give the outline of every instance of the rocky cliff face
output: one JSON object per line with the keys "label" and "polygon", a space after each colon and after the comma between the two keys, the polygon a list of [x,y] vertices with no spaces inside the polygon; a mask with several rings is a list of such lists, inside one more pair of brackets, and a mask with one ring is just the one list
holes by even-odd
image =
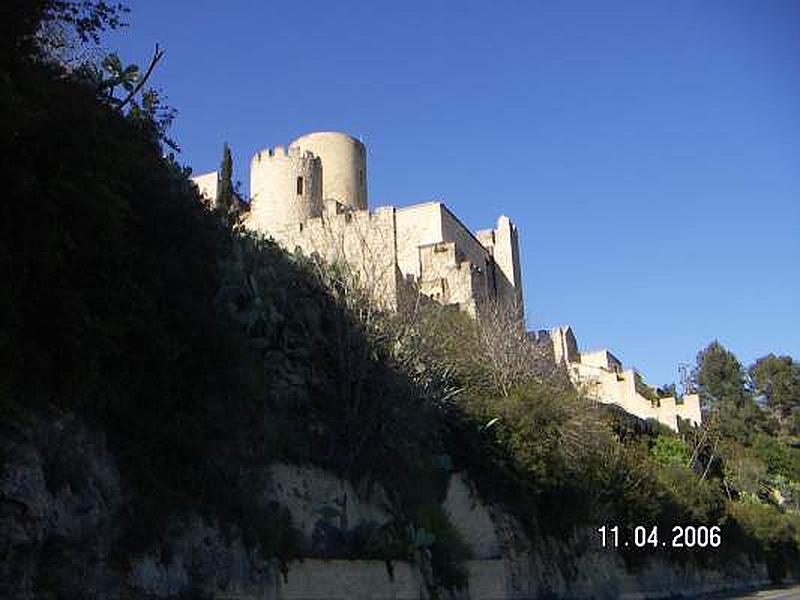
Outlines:
{"label": "rocky cliff face", "polygon": [[[421,555],[416,563],[357,560],[307,560],[292,563],[282,571],[277,562],[245,547],[236,531],[221,528],[194,515],[183,515],[154,546],[133,553],[125,551],[124,536],[138,525],[123,482],[101,434],[93,432],[73,417],[62,415],[31,420],[0,435],[0,548],[3,558],[0,568],[0,597],[16,600],[39,598],[196,598],[209,597],[251,599],[326,598],[425,598],[430,596],[430,581]],[[450,481],[443,509],[471,547],[475,558],[468,563],[469,587],[452,596],[462,598],[498,598],[581,597],[585,598],[664,597],[676,592],[697,593],[767,582],[766,568],[741,559],[723,573],[659,560],[648,560],[633,572],[619,555],[590,542],[590,532],[576,530],[568,539],[528,538],[514,518],[500,507],[484,505],[466,478],[455,474]],[[322,523],[345,531],[365,522],[384,522],[389,519],[381,489],[369,491],[316,468],[277,464],[268,469],[269,484],[263,502],[276,502],[287,508],[309,544]]]}
{"label": "rocky cliff face", "polygon": [[191,515],[185,516],[176,526],[174,535],[165,534],[163,543],[133,555],[125,552],[124,537],[137,527],[133,509],[102,434],[92,432],[73,417],[58,416],[51,419],[32,419],[12,429],[6,428],[0,437],[0,548],[3,558],[0,568],[0,597],[15,600],[46,598],[135,598],[191,596],[198,590],[231,590],[258,595],[274,584],[276,569],[275,561],[261,560],[255,553],[246,551],[238,538]]}
{"label": "rocky cliff face", "polygon": [[109,583],[110,543],[119,528],[119,517],[124,505],[118,473],[105,447],[102,436],[90,433],[74,419],[62,417],[48,421],[36,419],[12,429],[5,429],[0,437],[0,453],[2,468],[0,479],[0,546],[3,558],[0,576],[0,596],[7,598],[47,597],[48,593],[57,590],[65,596],[86,597],[85,590],[103,590]]}

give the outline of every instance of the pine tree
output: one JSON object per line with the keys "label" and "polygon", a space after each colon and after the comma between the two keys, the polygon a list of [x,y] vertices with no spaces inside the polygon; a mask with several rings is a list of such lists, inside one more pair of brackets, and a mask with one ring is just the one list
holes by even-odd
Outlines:
{"label": "pine tree", "polygon": [[707,413],[708,420],[713,422],[723,436],[746,444],[757,431],[769,431],[771,427],[766,415],[755,403],[752,392],[749,388],[745,371],[736,356],[715,340],[697,355],[697,365],[694,372],[694,381],[700,394],[702,404]]}
{"label": "pine tree", "polygon": [[704,403],[708,405],[720,402],[725,402],[738,406],[743,405],[747,396],[745,374],[741,364],[733,353],[724,348],[716,339],[697,355],[697,366],[694,373],[695,382],[698,387]]}
{"label": "pine tree", "polygon": [[796,429],[800,424],[800,419],[794,418],[800,415],[800,363],[796,362],[789,356],[778,356],[770,354],[759,359],[750,367],[749,371],[756,393],[764,397],[768,408],[776,417],[784,429]]}

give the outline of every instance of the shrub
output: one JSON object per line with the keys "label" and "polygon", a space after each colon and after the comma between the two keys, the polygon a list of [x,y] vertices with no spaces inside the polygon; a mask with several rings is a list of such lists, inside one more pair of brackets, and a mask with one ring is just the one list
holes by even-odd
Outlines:
{"label": "shrub", "polygon": [[770,576],[776,583],[790,575],[797,576],[800,561],[800,515],[783,512],[773,506],[761,503],[746,503],[730,502],[728,506],[728,512],[742,530],[756,540],[766,560]]}
{"label": "shrub", "polygon": [[748,494],[754,497],[760,497],[765,491],[765,482],[767,475],[767,467],[752,449],[731,440],[723,440],[719,447],[719,452],[723,462],[723,471],[725,485],[734,492],[741,494]]}
{"label": "shrub", "polygon": [[800,481],[800,449],[790,446],[779,438],[762,433],[753,436],[752,447],[755,453],[766,465],[770,473],[782,475],[790,479]]}
{"label": "shrub", "polygon": [[662,466],[668,467],[672,466],[681,467],[679,466],[688,467],[691,459],[691,451],[683,440],[673,435],[659,435],[655,440],[651,448],[651,454],[654,460]]}
{"label": "shrub", "polygon": [[432,570],[437,586],[450,590],[465,588],[468,581],[468,572],[466,568],[465,561],[473,557],[471,550],[459,533],[452,525],[439,504],[426,504],[418,508],[413,518],[415,528],[430,533],[432,540],[430,547]]}

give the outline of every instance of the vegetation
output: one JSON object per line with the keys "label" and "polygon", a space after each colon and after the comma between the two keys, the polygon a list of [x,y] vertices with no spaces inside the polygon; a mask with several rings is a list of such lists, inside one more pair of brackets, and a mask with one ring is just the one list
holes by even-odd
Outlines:
{"label": "vegetation", "polygon": [[634,371],[634,380],[636,392],[652,402],[653,404],[658,403],[660,396],[657,391],[645,383],[640,373]]}
{"label": "vegetation", "polygon": [[686,467],[691,466],[691,451],[687,444],[677,436],[663,435],[659,435],[655,440],[650,450],[654,460],[660,465],[664,467]]}
{"label": "vegetation", "polygon": [[[336,273],[312,258],[291,257],[269,242],[232,231],[223,217],[207,212],[183,169],[170,156],[158,106],[142,95],[122,106],[89,67],[69,70],[49,59],[37,41],[40,21],[69,8],[62,2],[21,5],[0,66],[0,144],[8,162],[6,207],[0,239],[0,271],[7,283],[0,291],[0,405],[2,422],[12,429],[34,414],[57,411],[76,414],[107,435],[131,497],[135,518],[119,543],[122,556],[140,552],[163,536],[169,519],[192,511],[231,529],[269,554],[289,558],[300,551],[284,514],[253,505],[260,492],[259,467],[278,459],[314,463],[350,477],[385,482],[396,506],[398,526],[412,523],[417,506],[441,500],[443,489],[429,390],[406,377],[385,346],[375,343],[336,283]],[[90,16],[79,26],[91,33],[115,22],[105,4],[80,3]],[[125,68],[133,88],[140,86],[136,68]],[[430,487],[410,485],[418,477]],[[122,61],[107,62],[116,71]]]}
{"label": "vegetation", "polygon": [[234,185],[233,180],[233,161],[230,148],[226,142],[223,147],[223,155],[220,167],[217,194],[213,202],[213,206],[223,219],[230,226],[237,226],[240,214],[240,196],[238,188],[239,184]]}
{"label": "vegetation", "polygon": [[[460,314],[432,308],[415,313],[416,337],[424,348],[417,355],[427,369],[443,371],[456,401],[447,413],[445,442],[456,468],[466,469],[485,497],[510,507],[534,536],[544,531],[559,536],[579,524],[611,523],[657,525],[668,531],[675,524],[720,525],[726,535],[726,552],[716,556],[696,550],[698,561],[720,561],[739,550],[768,561],[773,577],[784,576],[797,548],[797,500],[800,452],[787,414],[798,399],[787,373],[793,362],[762,359],[746,372],[733,354],[715,341],[699,353],[693,383],[701,394],[705,408],[704,427],[692,428],[683,424],[679,435],[656,424],[634,429],[611,412],[592,404],[543,361],[540,350],[525,336],[506,336],[500,360],[495,345],[482,343],[484,322],[476,322]],[[758,404],[757,397],[775,389],[780,381],[779,402]],[[495,312],[491,317],[493,331],[502,331],[506,328]],[[675,385],[662,387],[661,394],[675,395]],[[513,328],[514,310],[508,310],[507,325]],[[501,370],[514,373],[512,377],[500,377]],[[747,375],[760,372],[760,380]]]}
{"label": "vegetation", "polygon": [[795,362],[792,357],[770,354],[755,362],[749,369],[749,373],[756,396],[764,400],[767,408],[778,422],[781,432],[800,436],[800,363]]}

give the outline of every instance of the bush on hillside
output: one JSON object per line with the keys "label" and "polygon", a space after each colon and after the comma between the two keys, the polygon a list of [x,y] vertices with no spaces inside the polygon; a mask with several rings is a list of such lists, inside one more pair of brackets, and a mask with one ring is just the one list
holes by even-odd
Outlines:
{"label": "bush on hillside", "polygon": [[756,541],[767,562],[771,579],[779,581],[788,576],[800,576],[800,550],[800,516],[796,513],[786,513],[773,506],[761,503],[734,503],[728,503],[728,513],[742,531]]}

